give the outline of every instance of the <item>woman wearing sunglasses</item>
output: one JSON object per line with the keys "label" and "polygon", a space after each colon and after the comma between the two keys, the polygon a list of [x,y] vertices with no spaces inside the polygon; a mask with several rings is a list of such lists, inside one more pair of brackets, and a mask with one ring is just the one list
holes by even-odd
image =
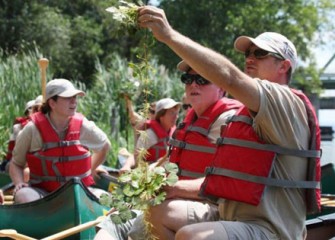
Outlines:
{"label": "woman wearing sunglasses", "polygon": [[[170,26],[163,10],[152,6],[139,7],[139,25],[144,28],[149,28],[156,39],[164,43],[169,47],[180,57],[187,61],[191,67],[203,77],[223,88],[236,99],[244,104],[248,119],[252,118],[250,133],[267,144],[279,147],[276,151],[270,150],[276,155],[271,159],[271,154],[265,158],[258,156],[260,149],[254,155],[250,145],[246,149],[227,152],[219,150],[227,148],[232,150],[230,144],[221,144],[228,140],[222,137],[219,140],[218,152],[213,161],[216,165],[211,168],[201,188],[203,196],[222,199],[219,204],[220,214],[216,221],[208,220],[193,224],[183,223],[187,225],[178,230],[176,224],[165,225],[158,237],[162,239],[242,239],[247,240],[259,239],[263,240],[274,239],[306,239],[306,230],[305,221],[307,212],[318,212],[320,208],[320,144],[319,127],[313,107],[305,95],[288,87],[292,74],[297,67],[298,61],[296,49],[291,41],[279,33],[267,32],[261,34],[255,38],[243,36],[236,39],[234,46],[237,51],[245,54],[245,68],[243,73],[226,57],[193,41],[175,30]],[[270,157],[271,162],[269,171],[263,182],[253,173],[263,167]],[[243,195],[250,187],[255,185],[251,178],[263,189],[253,194]],[[246,137],[246,132],[235,130],[234,136],[240,134]],[[253,174],[246,178],[245,170],[251,170]],[[214,191],[209,194],[210,181]],[[254,197],[255,203],[246,203]],[[237,171],[230,167],[238,165]],[[292,184],[289,188],[283,182]],[[295,151],[288,154],[288,149]],[[240,162],[244,156],[244,163]],[[279,148],[285,151],[278,152]],[[177,216],[174,223],[178,222]]]}

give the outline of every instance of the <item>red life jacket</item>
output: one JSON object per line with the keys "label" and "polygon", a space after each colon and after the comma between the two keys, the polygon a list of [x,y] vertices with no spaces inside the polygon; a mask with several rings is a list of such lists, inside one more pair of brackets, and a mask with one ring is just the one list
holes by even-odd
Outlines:
{"label": "red life jacket", "polygon": [[[201,195],[206,196],[214,200],[222,198],[243,202],[257,206],[261,201],[264,190],[267,185],[269,186],[289,188],[306,188],[306,207],[307,213],[314,213],[320,211],[320,179],[321,175],[320,160],[320,131],[317,119],[312,105],[306,96],[297,91],[291,90],[302,99],[305,104],[308,116],[308,121],[311,135],[309,145],[309,150],[301,150],[284,148],[277,145],[267,144],[259,139],[252,127],[252,120],[247,109],[243,108],[229,121],[231,121],[223,131],[221,137],[217,141],[218,149],[210,168],[206,169],[206,178],[201,187]],[[277,158],[277,154],[282,154],[308,158],[308,171],[306,181],[300,181],[271,178],[274,162]]]}
{"label": "red life jacket", "polygon": [[167,154],[168,141],[175,129],[175,126],[171,128],[169,132],[166,132],[166,131],[157,120],[147,120],[144,126],[144,129],[152,129],[156,135],[158,139],[158,142],[154,145],[147,149],[148,153],[145,160],[150,162],[154,162],[165,155]]}
{"label": "red life jacket", "polygon": [[56,189],[70,179],[78,176],[87,187],[95,183],[91,174],[91,158],[89,150],[84,146],[80,144],[80,131],[82,124],[83,116],[77,112],[70,120],[66,135],[64,140],[61,140],[44,114],[39,112],[32,115],[31,118],[41,135],[43,142],[42,149],[36,152],[31,152],[27,154],[27,160],[30,171],[30,178],[33,186],[42,188],[50,192]]}
{"label": "red life jacket", "polygon": [[[10,140],[8,144],[7,152],[6,156],[6,160],[8,160],[8,161],[12,159],[12,153],[15,146],[15,140]],[[15,120],[13,125],[19,124],[21,125],[21,129],[23,129],[23,128],[30,120],[30,118],[28,117],[17,117]]]}
{"label": "red life jacket", "polygon": [[192,108],[186,116],[183,122],[179,124],[177,129],[174,133],[172,138],[169,142],[171,146],[170,151],[170,161],[179,165],[179,179],[187,179],[205,177],[205,169],[213,159],[216,149],[216,144],[211,143],[208,137],[212,125],[220,115],[224,112],[242,107],[241,103],[232,99],[225,98],[218,101],[208,108],[202,115],[197,118],[195,112]]}

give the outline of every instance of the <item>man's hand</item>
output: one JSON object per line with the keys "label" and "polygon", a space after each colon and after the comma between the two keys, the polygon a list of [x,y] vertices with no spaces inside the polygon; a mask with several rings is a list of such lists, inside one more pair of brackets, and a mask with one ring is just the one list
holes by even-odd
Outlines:
{"label": "man's hand", "polygon": [[139,15],[138,19],[139,23],[139,26],[145,28],[149,28],[153,33],[157,40],[166,43],[168,42],[174,32],[174,31],[171,26],[170,26],[163,10],[155,7],[153,6],[145,6],[139,8]]}
{"label": "man's hand", "polygon": [[99,174],[104,173],[108,175],[109,174],[107,170],[103,168],[104,167],[100,165],[100,166],[97,167],[92,173],[93,177],[96,179],[100,179],[100,178]]}

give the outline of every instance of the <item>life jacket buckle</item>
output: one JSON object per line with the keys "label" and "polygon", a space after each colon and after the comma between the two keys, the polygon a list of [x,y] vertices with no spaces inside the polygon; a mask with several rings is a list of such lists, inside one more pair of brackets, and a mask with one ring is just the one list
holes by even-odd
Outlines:
{"label": "life jacket buckle", "polygon": [[58,162],[63,163],[64,162],[68,162],[69,161],[69,157],[65,156],[61,156],[60,158],[59,156]]}
{"label": "life jacket buckle", "polygon": [[179,148],[184,149],[186,146],[186,142],[182,141],[179,143]]}
{"label": "life jacket buckle", "polygon": [[206,176],[208,174],[212,174],[213,173],[215,168],[213,167],[206,167],[205,172]]}
{"label": "life jacket buckle", "polygon": [[62,176],[56,176],[56,181],[59,182],[66,182],[66,177]]}
{"label": "life jacket buckle", "polygon": [[58,147],[65,147],[69,146],[69,142],[67,141],[60,141],[58,145],[60,146]]}
{"label": "life jacket buckle", "polygon": [[224,138],[221,137],[217,139],[216,144],[217,145],[223,145],[224,143]]}

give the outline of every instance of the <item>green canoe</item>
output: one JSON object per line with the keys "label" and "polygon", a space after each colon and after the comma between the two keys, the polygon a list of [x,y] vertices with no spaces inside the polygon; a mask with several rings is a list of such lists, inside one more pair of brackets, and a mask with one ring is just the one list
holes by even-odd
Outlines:
{"label": "green canoe", "polygon": [[[70,228],[96,219],[100,216],[102,216],[107,209],[98,203],[98,199],[83,185],[79,179],[74,178],[62,186],[62,187],[48,195],[42,199],[29,203],[14,205],[0,205],[0,229],[14,229],[19,233],[35,238],[40,239]],[[94,227],[91,228],[67,238],[68,239],[93,239],[96,233]]]}

